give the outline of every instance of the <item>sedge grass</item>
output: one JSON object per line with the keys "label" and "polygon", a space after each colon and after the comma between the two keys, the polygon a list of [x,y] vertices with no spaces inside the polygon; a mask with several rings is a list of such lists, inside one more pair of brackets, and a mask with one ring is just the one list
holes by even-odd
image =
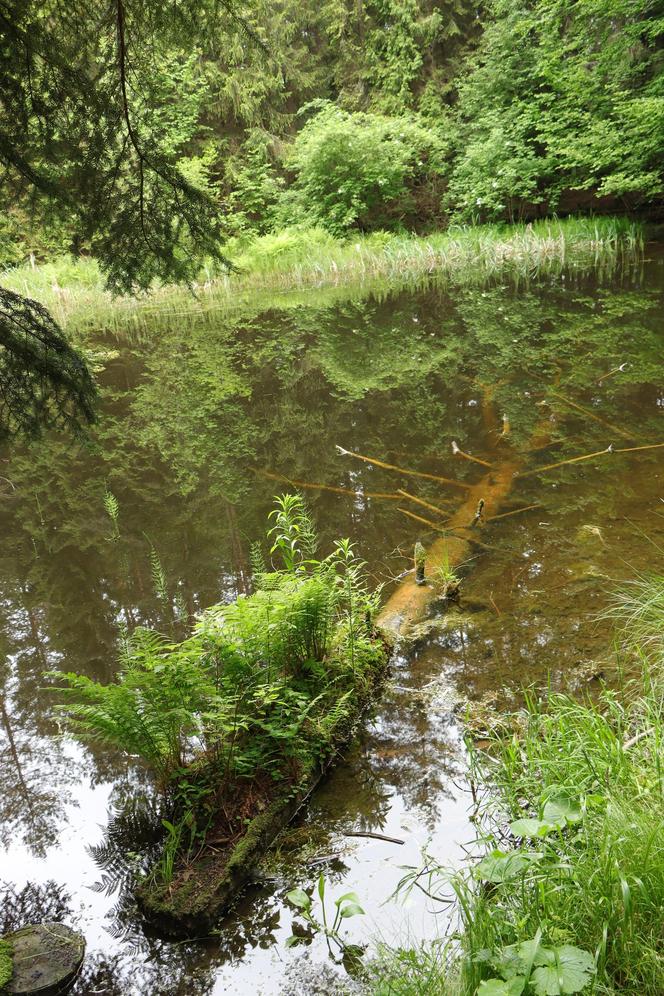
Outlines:
{"label": "sedge grass", "polygon": [[124,330],[147,331],[166,324],[182,327],[218,313],[220,309],[254,303],[257,292],[266,297],[265,308],[275,303],[269,297],[287,292],[292,303],[311,302],[311,289],[330,299],[358,290],[377,291],[387,283],[408,286],[429,280],[479,283],[503,275],[526,280],[540,272],[558,271],[567,266],[611,270],[621,258],[637,258],[645,240],[641,226],[623,218],[572,218],[540,221],[528,225],[456,227],[426,236],[381,232],[338,240],[322,229],[293,229],[230,243],[225,250],[237,268],[233,274],[221,274],[205,268],[193,287],[156,286],[149,294],[114,298],[105,288],[96,262],[86,258],[61,257],[43,265],[12,268],[0,275],[2,286],[36,299],[48,307],[58,322],[72,331]]}
{"label": "sedge grass", "polygon": [[[499,974],[509,946],[536,939],[554,950],[582,949],[592,960],[592,975],[578,988],[548,988],[546,992],[585,992],[653,996],[664,992],[664,823],[661,817],[664,801],[664,578],[637,579],[617,596],[611,613],[623,626],[624,648],[641,666],[641,677],[582,700],[558,694],[527,694],[524,708],[492,736],[482,751],[470,745],[470,776],[480,793],[477,816],[479,863],[476,849],[457,873],[441,868],[427,855],[425,866],[404,876],[405,889],[424,884],[429,894],[455,900],[456,916],[441,957],[425,949],[381,951],[371,987],[376,996],[409,996],[416,993],[474,995],[484,991],[509,992],[497,979],[489,991],[485,983]],[[541,992],[533,978],[523,986],[524,996]]]}

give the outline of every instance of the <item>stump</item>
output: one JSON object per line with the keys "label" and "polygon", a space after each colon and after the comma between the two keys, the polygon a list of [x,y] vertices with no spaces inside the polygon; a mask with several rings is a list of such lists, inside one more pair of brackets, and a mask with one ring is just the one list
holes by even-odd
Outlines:
{"label": "stump", "polygon": [[67,986],[74,978],[82,962],[85,951],[85,940],[82,934],[63,924],[54,921],[40,924],[27,926],[7,935],[3,939],[9,942],[12,948],[13,972],[11,980],[6,984],[5,991],[14,996],[31,996],[36,993],[42,996],[55,996],[66,991]]}

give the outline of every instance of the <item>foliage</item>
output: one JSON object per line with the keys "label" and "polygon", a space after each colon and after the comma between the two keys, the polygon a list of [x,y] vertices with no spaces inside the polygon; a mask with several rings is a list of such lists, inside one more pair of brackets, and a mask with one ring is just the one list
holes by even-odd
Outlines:
{"label": "foliage", "polygon": [[295,215],[310,224],[320,224],[339,235],[353,227],[365,230],[394,227],[413,219],[418,199],[424,192],[435,201],[437,184],[444,171],[444,145],[434,129],[408,118],[392,118],[366,113],[349,113],[325,102],[299,132],[290,150],[286,166],[295,173],[295,180],[289,195],[284,196],[276,215],[277,221]]}
{"label": "foliage", "polygon": [[[296,781],[304,763],[326,756],[357,712],[357,703],[365,701],[373,674],[384,656],[381,642],[373,635],[371,621],[378,597],[366,588],[363,566],[347,542],[339,542],[324,560],[309,559],[315,542],[311,520],[299,495],[279,497],[272,527],[273,549],[282,553],[285,567],[256,575],[256,593],[203,611],[193,634],[178,644],[138,626],[125,643],[118,680],[104,685],[82,675],[54,673],[65,682],[63,712],[72,731],[81,738],[115,746],[129,755],[137,755],[151,768],[174,816],[163,824],[169,832],[162,859],[162,876],[170,880],[178,853],[187,852],[204,833],[223,799],[254,782],[261,793],[271,781]],[[234,833],[241,822],[240,812],[232,820]]]}
{"label": "foliage", "polygon": [[[661,681],[663,614],[660,606],[648,618],[652,671],[645,670],[641,686],[629,685],[617,692],[604,689],[597,700],[581,702],[553,693],[545,704],[530,695],[512,736],[494,732],[487,750],[471,747],[471,779],[485,788],[478,815],[482,853],[459,872],[444,870],[428,855],[423,866],[406,873],[401,889],[423,888],[436,901],[458,904],[461,932],[456,945],[451,938],[446,952],[459,976],[459,992],[500,996],[525,993],[556,994],[586,991],[593,984],[599,992],[656,993],[664,988],[659,913],[664,897],[664,830],[659,816],[664,790],[661,767],[661,749],[664,700]],[[638,598],[652,609],[657,602],[658,579],[653,580],[647,599],[645,581]],[[442,992],[451,968],[443,963],[436,976]],[[633,604],[623,614],[629,628],[635,618]],[[646,631],[637,624],[631,636],[642,640]]]}
{"label": "foliage", "polygon": [[82,357],[68,342],[43,305],[4,288],[0,288],[0,440],[15,433],[36,437],[45,427],[64,427],[78,433],[95,419],[96,387]]}
{"label": "foliage", "polygon": [[12,946],[10,942],[0,938],[0,990],[11,980],[13,972]]}
{"label": "foliage", "polygon": [[571,4],[565,0],[540,0],[532,4],[492,0],[482,40],[470,70],[461,83],[454,131],[456,148],[447,201],[452,212],[464,218],[518,217],[539,205],[542,212],[562,206],[591,204],[594,198],[582,197],[583,190],[636,204],[657,202],[664,191],[662,168],[664,141],[664,101],[661,41],[664,25],[652,0],[612,0],[608,3]]}
{"label": "foliage", "polygon": [[356,892],[348,892],[334,899],[334,908],[332,917],[326,905],[326,878],[321,874],[318,879],[317,886],[321,921],[317,920],[312,897],[301,888],[295,888],[287,893],[286,900],[293,906],[306,925],[306,930],[293,933],[286,941],[286,947],[292,947],[309,939],[313,934],[320,933],[324,935],[329,952],[332,954],[332,945],[341,954],[342,960],[357,959],[361,952],[356,946],[348,945],[340,932],[343,923],[354,916],[365,915]]}

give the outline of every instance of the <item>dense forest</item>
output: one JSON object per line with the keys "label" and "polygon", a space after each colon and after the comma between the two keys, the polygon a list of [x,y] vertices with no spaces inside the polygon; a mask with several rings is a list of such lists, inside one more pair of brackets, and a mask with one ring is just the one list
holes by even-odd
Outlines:
{"label": "dense forest", "polygon": [[[533,0],[515,3],[504,0],[283,0],[257,3],[185,5],[147,14],[142,3],[120,3],[85,12],[87,5],[17,3],[2,14],[6,111],[0,136],[0,155],[5,167],[6,209],[0,222],[0,260],[6,265],[63,251],[90,252],[102,260],[114,283],[124,287],[162,277],[186,277],[188,268],[168,250],[170,217],[180,218],[175,256],[194,254],[198,262],[223,242],[232,258],[236,239],[298,225],[323,227],[335,235],[386,229],[428,231],[454,223],[523,219],[582,210],[661,212],[664,196],[664,16],[659,0]],[[162,265],[148,265],[134,240],[133,202],[140,203],[141,234]],[[123,266],[112,260],[116,249],[123,249]]]}

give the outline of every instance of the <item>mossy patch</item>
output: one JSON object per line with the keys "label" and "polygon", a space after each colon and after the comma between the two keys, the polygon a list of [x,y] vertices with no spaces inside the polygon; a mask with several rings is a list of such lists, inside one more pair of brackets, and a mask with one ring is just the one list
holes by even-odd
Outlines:
{"label": "mossy patch", "polygon": [[0,939],[0,989],[3,989],[10,980],[13,972],[12,945],[4,939]]}

